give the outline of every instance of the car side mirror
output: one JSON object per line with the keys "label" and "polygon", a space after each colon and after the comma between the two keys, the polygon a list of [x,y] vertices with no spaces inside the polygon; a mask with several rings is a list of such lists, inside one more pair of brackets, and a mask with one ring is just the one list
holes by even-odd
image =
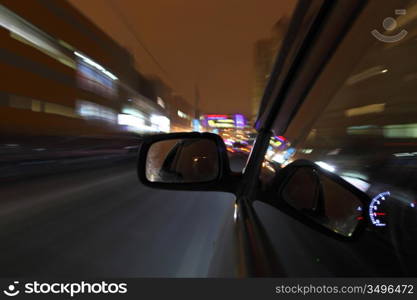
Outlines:
{"label": "car side mirror", "polygon": [[363,229],[368,216],[364,213],[370,201],[369,197],[364,193],[337,175],[323,169],[319,166],[307,160],[298,160],[279,171],[276,182],[280,182],[277,190],[278,196],[274,200],[270,201],[271,204],[283,210],[300,221],[325,233],[345,239],[351,239],[358,235]]}
{"label": "car side mirror", "polygon": [[234,185],[230,185],[233,175],[230,170],[229,161],[226,150],[226,146],[220,136],[210,133],[201,133],[193,132],[191,133],[177,133],[156,135],[145,138],[142,143],[139,152],[137,169],[139,179],[144,185],[157,188],[180,190],[203,190],[232,191]]}

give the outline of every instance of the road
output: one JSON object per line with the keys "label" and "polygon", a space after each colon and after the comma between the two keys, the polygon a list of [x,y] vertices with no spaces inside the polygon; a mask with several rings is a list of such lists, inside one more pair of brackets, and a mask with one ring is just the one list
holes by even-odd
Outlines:
{"label": "road", "polygon": [[[179,192],[150,189],[141,185],[137,180],[134,160],[112,162],[90,168],[79,169],[12,182],[4,183],[0,186],[0,277],[28,277],[32,276],[61,277],[199,277],[213,276],[210,263],[217,246],[224,248],[219,239],[222,233],[228,229],[224,227],[233,216],[234,196],[226,193],[206,192]],[[353,244],[334,240],[310,229],[266,204],[255,202],[255,208],[270,237],[285,273],[290,276],[400,276],[404,267],[382,244],[373,242],[367,236]],[[233,169],[237,171],[244,161],[233,159]]]}
{"label": "road", "polygon": [[206,192],[179,192],[152,190],[139,184],[135,171],[135,161],[129,161],[91,170],[77,171],[6,184],[1,187],[0,216],[0,277],[41,276],[133,277],[137,276],[158,277],[203,277],[207,275],[210,260],[213,254],[216,239],[226,218],[232,211],[234,197],[230,194]]}

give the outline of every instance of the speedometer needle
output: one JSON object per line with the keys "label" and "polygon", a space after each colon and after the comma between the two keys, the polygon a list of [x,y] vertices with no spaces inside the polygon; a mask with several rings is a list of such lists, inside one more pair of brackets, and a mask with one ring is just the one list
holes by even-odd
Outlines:
{"label": "speedometer needle", "polygon": [[374,216],[385,216],[386,214],[387,213],[380,212],[378,213],[374,213]]}

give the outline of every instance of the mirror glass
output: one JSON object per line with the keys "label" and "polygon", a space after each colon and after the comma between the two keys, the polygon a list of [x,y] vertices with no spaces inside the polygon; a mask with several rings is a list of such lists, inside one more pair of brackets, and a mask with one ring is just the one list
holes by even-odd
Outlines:
{"label": "mirror glass", "polygon": [[212,181],[218,177],[220,168],[219,163],[219,158],[216,144],[213,140],[207,139],[190,138],[186,139],[174,139],[158,141],[151,145],[148,152],[146,162],[146,176],[148,180],[152,182],[171,183],[182,183],[205,182]]}
{"label": "mirror glass", "polygon": [[362,219],[363,205],[359,198],[346,187],[340,184],[324,173],[318,172],[314,168],[302,167],[297,169],[282,190],[282,196],[284,201],[304,215],[334,232],[348,237],[352,235],[356,228],[360,219]]}

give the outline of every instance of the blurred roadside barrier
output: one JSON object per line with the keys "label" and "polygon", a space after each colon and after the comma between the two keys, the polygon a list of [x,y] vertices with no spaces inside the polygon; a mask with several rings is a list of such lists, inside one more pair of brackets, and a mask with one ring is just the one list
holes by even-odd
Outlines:
{"label": "blurred roadside barrier", "polygon": [[24,137],[21,136],[17,137],[2,137],[0,144],[0,183],[26,179],[34,177],[62,172],[66,172],[89,168],[94,168],[127,160],[134,160],[141,140],[140,136],[114,137],[68,137],[48,136],[36,137],[32,136]]}

